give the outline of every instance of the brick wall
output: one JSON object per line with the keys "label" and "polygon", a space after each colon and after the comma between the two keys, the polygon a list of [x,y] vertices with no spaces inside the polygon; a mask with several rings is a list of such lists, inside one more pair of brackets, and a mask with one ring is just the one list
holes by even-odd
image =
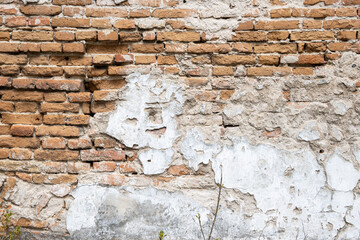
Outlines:
{"label": "brick wall", "polygon": [[[241,135],[257,138],[252,143],[268,143],[286,147],[289,142],[300,140],[283,125],[299,128],[303,120],[325,118],[324,123],[357,128],[359,124],[348,120],[359,117],[355,111],[347,120],[326,118],[327,113],[319,107],[308,111],[298,118],[292,111],[300,111],[315,102],[328,104],[335,99],[349,99],[353,103],[357,101],[357,89],[360,85],[357,76],[350,78],[351,84],[331,86],[311,83],[334,76],[326,68],[340,70],[339,61],[345,53],[359,54],[360,0],[320,0],[290,1],[282,0],[234,2],[230,1],[152,0],[52,0],[38,1],[0,0],[0,111],[1,115],[0,134],[0,167],[3,184],[1,194],[3,206],[12,206],[16,223],[33,233],[67,235],[65,218],[70,191],[82,182],[112,186],[159,186],[165,187],[177,179],[212,179],[213,171],[204,164],[197,172],[174,146],[174,161],[162,173],[148,176],[138,158],[139,147],[130,147],[95,127],[102,122],[101,116],[108,116],[114,112],[119,101],[119,92],[126,88],[127,78],[131,73],[154,74],[177,81],[184,91],[186,100],[183,115],[195,117],[184,122],[189,125],[208,126],[216,125],[223,133],[235,128],[244,131]],[[44,186],[44,191],[33,203],[17,202],[12,197],[20,183],[35,187],[29,194],[38,186]],[[229,118],[225,111],[227,105],[240,103],[244,106],[254,106],[245,111],[247,122]],[[317,142],[299,142],[300,148],[310,147],[317,152],[321,149],[333,148],[330,133]],[[54,209],[48,203],[55,199],[63,206],[47,217],[41,215],[47,208]],[[286,123],[270,114],[283,112],[290,122]],[[352,131],[343,129],[350,137],[357,138]],[[262,93],[261,88],[270,86],[273,90]],[[245,91],[250,92],[250,96],[234,96]],[[207,110],[192,110],[191,106],[200,106]],[[207,119],[195,121],[201,115]],[[213,189],[213,183],[206,187]]]}

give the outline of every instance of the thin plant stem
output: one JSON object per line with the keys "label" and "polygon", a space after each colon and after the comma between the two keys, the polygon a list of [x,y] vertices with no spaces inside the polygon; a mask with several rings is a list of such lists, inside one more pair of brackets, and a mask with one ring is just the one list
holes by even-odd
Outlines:
{"label": "thin plant stem", "polygon": [[223,186],[222,185],[222,180],[223,176],[222,175],[222,171],[221,174],[220,184],[218,185],[219,189],[217,201],[216,212],[215,210],[214,218],[211,229],[210,231],[208,240],[212,239],[211,238],[214,227],[216,220],[219,208],[220,201],[221,197],[221,191]]}
{"label": "thin plant stem", "polygon": [[203,229],[201,221],[200,213],[197,217],[199,222],[200,229],[203,239],[206,240]]}

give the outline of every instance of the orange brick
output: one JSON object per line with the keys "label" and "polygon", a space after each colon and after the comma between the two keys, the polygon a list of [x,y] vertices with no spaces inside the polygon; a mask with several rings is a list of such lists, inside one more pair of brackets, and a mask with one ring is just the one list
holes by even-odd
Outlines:
{"label": "orange brick", "polygon": [[187,175],[191,172],[190,171],[188,167],[187,168],[184,164],[182,165],[175,165],[170,167],[167,171],[170,175],[178,176]]}
{"label": "orange brick", "polygon": [[4,42],[0,42],[0,52],[18,52],[19,50],[18,43],[12,43]]}
{"label": "orange brick", "polygon": [[343,20],[328,20],[323,22],[323,25],[324,29],[345,29],[360,28],[360,20],[356,19],[357,20],[349,20],[345,19]]}
{"label": "orange brick", "polygon": [[77,127],[67,126],[37,126],[35,132],[37,136],[54,136],[73,137],[78,137],[79,135],[79,130]]}
{"label": "orange brick", "polygon": [[340,17],[352,17],[357,16],[357,9],[354,7],[347,7],[345,8],[340,8],[336,9],[336,15]]}
{"label": "orange brick", "polygon": [[300,55],[298,59],[297,64],[306,65],[310,64],[311,65],[323,64],[325,63],[324,59],[324,55]]}
{"label": "orange brick", "polygon": [[105,31],[98,31],[98,40],[101,41],[117,41],[118,39],[118,33],[114,31],[107,30]]}
{"label": "orange brick", "polygon": [[28,112],[35,113],[37,109],[37,103],[31,102],[16,102],[15,105],[15,111],[18,112]]}
{"label": "orange brick", "polygon": [[267,76],[278,75],[282,76],[289,75],[291,72],[291,68],[289,67],[251,67],[253,68],[249,68],[248,71],[247,75],[250,76]]}
{"label": "orange brick", "polygon": [[0,125],[0,135],[10,135],[10,126],[8,125]]}
{"label": "orange brick", "polygon": [[68,96],[69,102],[90,102],[91,100],[91,94],[88,92],[82,92],[78,93],[69,93]]}
{"label": "orange brick", "polygon": [[2,100],[9,101],[25,101],[42,102],[43,100],[43,93],[34,91],[4,91],[2,96]]}
{"label": "orange brick", "polygon": [[116,140],[115,140],[111,138],[108,138],[103,137],[99,138],[96,138],[94,141],[94,145],[95,147],[106,148],[112,148],[116,146]]}
{"label": "orange brick", "polygon": [[26,17],[18,16],[14,17],[9,17],[5,19],[5,25],[8,27],[17,27],[26,26]]}
{"label": "orange brick", "polygon": [[141,41],[142,37],[140,33],[136,32],[121,32],[119,33],[120,41],[123,42],[132,42]]}
{"label": "orange brick", "polygon": [[75,53],[84,53],[85,51],[84,44],[80,43],[64,43],[63,46],[63,50],[64,52]]}
{"label": "orange brick", "polygon": [[125,20],[117,20],[114,24],[113,26],[116,28],[121,29],[134,29],[135,27],[135,21],[133,20],[127,19],[123,19]]}
{"label": "orange brick", "polygon": [[307,31],[305,32],[292,32],[291,35],[290,39],[294,41],[300,40],[304,41],[321,40],[331,40],[335,39],[335,36],[333,32],[327,31]]}
{"label": "orange brick", "polygon": [[57,114],[54,114],[50,115],[44,115],[43,120],[44,124],[53,125],[64,125],[66,120],[66,116],[65,115]]}
{"label": "orange brick", "polygon": [[32,151],[27,149],[15,148],[11,149],[10,149],[9,153],[9,157],[10,159],[23,160],[28,160],[32,158]]}
{"label": "orange brick", "polygon": [[44,113],[45,112],[75,112],[75,113],[79,112],[79,105],[74,103],[41,103],[40,110],[40,112]]}
{"label": "orange brick", "polygon": [[23,74],[29,76],[61,76],[63,73],[63,69],[60,67],[53,67],[35,66],[27,66],[22,69]]}
{"label": "orange brick", "polygon": [[268,40],[273,41],[277,41],[284,40],[288,39],[290,34],[289,33],[288,31],[278,31],[276,32],[269,32],[268,35]]}
{"label": "orange brick", "polygon": [[111,27],[111,24],[109,20],[107,19],[92,19],[92,27],[97,28],[102,28],[107,29]]}
{"label": "orange brick", "polygon": [[167,23],[168,24],[170,25],[172,29],[185,29],[185,23],[184,21],[172,20],[168,20]]}
{"label": "orange brick", "polygon": [[313,75],[313,68],[309,67],[296,67],[298,68],[293,68],[293,74],[298,75]]}
{"label": "orange brick", "polygon": [[212,75],[215,76],[226,76],[233,75],[234,73],[234,71],[232,67],[214,67],[212,71]]}
{"label": "orange brick", "polygon": [[227,53],[231,51],[230,45],[228,44],[189,44],[188,48],[188,52],[191,53]]}
{"label": "orange brick", "polygon": [[162,44],[133,44],[131,47],[131,51],[135,53],[159,53],[164,51],[164,45]]}
{"label": "orange brick", "polygon": [[42,140],[42,147],[45,149],[64,149],[66,146],[66,142],[64,138],[47,138]]}
{"label": "orange brick", "polygon": [[69,7],[67,6],[63,8],[63,14],[64,16],[68,16],[72,17],[76,15],[83,15],[85,11],[86,10],[82,7]]}
{"label": "orange brick", "polygon": [[297,45],[294,43],[285,43],[283,44],[269,44],[255,45],[254,48],[254,52],[257,53],[275,53],[273,52],[282,53],[296,53],[297,51]]}
{"label": "orange brick", "polygon": [[119,165],[120,173],[128,174],[129,173],[137,173],[137,171],[133,163],[127,162],[123,163],[122,163]]}
{"label": "orange brick", "polygon": [[34,131],[34,127],[32,126],[13,125],[10,129],[10,131],[11,135],[16,136],[32,136]]}
{"label": "orange brick", "polygon": [[126,9],[116,8],[98,7],[96,8],[86,8],[86,16],[89,17],[111,17],[126,18],[128,17],[128,13]]}
{"label": "orange brick", "polygon": [[9,7],[2,6],[1,8],[0,6],[0,15],[16,15],[17,13],[17,8]]}
{"label": "orange brick", "polygon": [[178,43],[167,43],[165,44],[166,48],[166,52],[171,53],[185,53],[187,50],[187,46],[186,44]]}
{"label": "orange brick", "polygon": [[291,9],[289,8],[282,8],[280,9],[274,9],[270,11],[270,14],[271,18],[276,18],[291,17]]}
{"label": "orange brick", "polygon": [[118,63],[133,63],[134,59],[134,56],[130,54],[116,54],[115,57],[115,62]]}
{"label": "orange brick", "polygon": [[96,113],[107,112],[112,111],[114,110],[116,106],[115,102],[96,102],[91,104],[91,112]]}
{"label": "orange brick", "polygon": [[246,21],[248,22],[243,22],[239,23],[238,27],[234,30],[237,31],[248,30],[252,30],[254,29],[254,25],[252,21]]}
{"label": "orange brick", "polygon": [[54,27],[74,27],[78,28],[83,27],[90,27],[90,19],[88,18],[53,18],[52,21],[51,25]]}
{"label": "orange brick", "polygon": [[61,43],[42,43],[41,46],[41,52],[62,52],[62,47]]}
{"label": "orange brick", "polygon": [[[38,149],[34,151],[34,159],[37,160],[43,160],[48,161],[50,160],[55,161],[60,161],[77,160],[79,157],[79,153],[78,151],[62,150],[42,150]],[[61,181],[62,183],[64,182],[62,181]]]}
{"label": "orange brick", "polygon": [[92,147],[92,143],[90,139],[72,139],[68,140],[68,147],[71,149],[87,149]]}
{"label": "orange brick", "polygon": [[[50,93],[44,93],[45,101],[48,102],[64,102],[66,99],[66,94],[62,92],[54,92]],[[73,93],[68,93],[71,94]]]}
{"label": "orange brick", "polygon": [[344,5],[359,5],[360,4],[360,0],[341,0],[341,3]]}
{"label": "orange brick", "polygon": [[0,87],[11,87],[12,83],[11,82],[11,78],[9,77],[0,77]]}
{"label": "orange brick", "polygon": [[339,31],[337,34],[337,39],[340,40],[346,40],[344,41],[356,39],[356,31]]}
{"label": "orange brick", "polygon": [[216,55],[212,57],[212,60],[213,64],[222,65],[230,65],[249,64],[255,64],[256,62],[256,60],[254,56],[236,55]]}
{"label": "orange brick", "polygon": [[28,19],[28,22],[29,26],[46,26],[50,25],[50,18],[48,17],[32,17]]}
{"label": "orange brick", "polygon": [[156,63],[156,56],[154,55],[137,55],[135,59],[135,63],[138,64],[149,64]]}
{"label": "orange brick", "polygon": [[[6,41],[10,40],[10,33],[8,32],[0,32],[0,40],[3,41],[3,40]],[[1,22],[1,16],[0,18],[0,24]]]}
{"label": "orange brick", "polygon": [[265,65],[278,65],[279,63],[279,56],[273,55],[262,55],[258,56],[258,63]]}
{"label": "orange brick", "polygon": [[97,37],[97,35],[96,31],[76,31],[76,40],[81,41],[79,40],[92,41],[96,41]]}
{"label": "orange brick", "polygon": [[190,42],[196,42],[200,41],[200,33],[194,32],[159,32],[157,35],[158,42],[159,41],[171,41]]}
{"label": "orange brick", "polygon": [[298,29],[299,27],[299,21],[295,20],[291,20],[293,21],[260,21],[255,24],[255,30],[277,30],[286,29],[284,30],[291,29]]}
{"label": "orange brick", "polygon": [[40,140],[36,138],[30,138],[18,137],[14,137],[0,136],[0,147],[17,148],[39,148],[40,146]]}
{"label": "orange brick", "polygon": [[75,39],[75,34],[71,32],[55,32],[54,34],[55,40],[62,41],[74,41]]}
{"label": "orange brick", "polygon": [[320,29],[322,26],[322,22],[318,20],[304,20],[303,23],[303,28],[306,29]]}
{"label": "orange brick", "polygon": [[1,101],[0,104],[0,111],[5,111],[12,112],[13,110],[13,103],[11,102],[5,102]]}
{"label": "orange brick", "polygon": [[81,84],[81,80],[64,80],[46,79],[38,79],[35,84],[37,89],[48,90],[70,91],[79,91],[80,89]]}
{"label": "orange brick", "polygon": [[132,18],[138,18],[149,17],[150,15],[150,10],[146,9],[134,9],[136,10],[131,10],[129,16]]}
{"label": "orange brick", "polygon": [[308,52],[322,52],[326,51],[326,43],[306,43],[305,46],[305,51]]}
{"label": "orange brick", "polygon": [[90,117],[89,115],[68,115],[66,118],[66,124],[69,125],[87,125],[89,123]]}
{"label": "orange brick", "polygon": [[28,15],[46,15],[51,16],[60,14],[62,10],[60,6],[44,5],[21,5],[20,8],[20,10],[23,14]]}
{"label": "orange brick", "polygon": [[158,56],[157,61],[158,64],[161,65],[170,65],[177,64],[177,60],[176,60],[175,56]]}
{"label": "orange brick", "polygon": [[197,16],[197,12],[196,10],[188,9],[157,9],[152,12],[152,16],[154,17],[161,18],[178,18],[193,17]]}
{"label": "orange brick", "polygon": [[84,161],[100,161],[98,160],[104,161],[108,160],[115,161],[121,161],[126,160],[126,157],[125,152],[121,151],[112,150],[108,149],[104,150],[96,150],[92,149],[90,150],[82,150],[81,153],[81,160]]}
{"label": "orange brick", "polygon": [[38,125],[42,123],[42,116],[39,114],[18,114],[6,113],[2,113],[2,123],[11,124],[27,124]]}
{"label": "orange brick", "polygon": [[118,45],[120,44],[112,45],[97,45],[87,44],[86,47],[86,52],[90,54],[127,54],[128,52],[128,46],[126,45]]}
{"label": "orange brick", "polygon": [[116,168],[116,163],[114,162],[95,162],[93,166],[94,170],[100,172],[113,172]]}
{"label": "orange brick", "polygon": [[12,39],[14,40],[27,41],[52,41],[53,39],[53,32],[49,31],[13,31],[12,35]]}
{"label": "orange brick", "polygon": [[235,41],[255,42],[259,42],[266,41],[267,39],[267,33],[265,32],[261,32],[255,31],[253,32],[236,32],[236,35],[232,37],[232,40]]}
{"label": "orange brick", "polygon": [[[21,43],[20,46],[20,51],[23,52],[40,52],[40,44],[32,43]],[[0,53],[1,51],[1,42],[0,44]]]}

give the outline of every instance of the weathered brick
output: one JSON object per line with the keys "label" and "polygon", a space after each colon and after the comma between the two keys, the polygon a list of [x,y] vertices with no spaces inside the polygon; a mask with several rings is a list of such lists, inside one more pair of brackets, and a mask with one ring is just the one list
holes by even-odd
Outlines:
{"label": "weathered brick", "polygon": [[349,29],[356,28],[356,29],[360,28],[360,21],[359,19],[349,20],[345,19],[341,20],[342,19],[338,20],[328,20],[323,22],[323,25],[324,29]]}
{"label": "weathered brick", "polygon": [[29,102],[18,102],[16,103],[15,104],[15,111],[18,112],[28,112],[35,113],[37,109],[37,103]]}
{"label": "weathered brick", "polygon": [[95,147],[104,148],[112,148],[116,146],[116,140],[111,138],[99,137],[101,138],[96,138],[94,141],[94,145]]}
{"label": "weathered brick", "polygon": [[214,67],[212,71],[212,75],[215,76],[226,76],[233,75],[234,73],[234,71],[232,67]]}
{"label": "weathered brick", "polygon": [[68,96],[69,102],[90,102],[91,100],[91,94],[88,92],[82,92],[78,93],[69,93]]}
{"label": "weathered brick", "polygon": [[352,40],[356,39],[356,31],[339,31],[337,34],[337,38],[338,40],[342,40],[346,41],[348,40]]}
{"label": "weathered brick", "polygon": [[10,125],[0,125],[0,135],[10,135]]}
{"label": "weathered brick", "polygon": [[[23,52],[40,52],[40,44],[34,43],[21,43],[20,46],[20,51]],[[0,44],[0,52],[1,50],[1,42]]]}
{"label": "weathered brick", "polygon": [[254,29],[254,25],[252,21],[246,21],[248,22],[243,22],[239,23],[237,29],[236,27],[235,31],[252,30]]}
{"label": "weathered brick", "polygon": [[1,101],[0,104],[0,111],[3,111],[12,112],[14,107],[13,108],[13,103],[11,102],[7,102]]}
{"label": "weathered brick", "polygon": [[63,69],[60,67],[56,67],[38,66],[25,66],[22,70],[23,74],[29,76],[45,76],[43,77],[50,76],[59,76],[63,75]]}
{"label": "weathered brick", "polygon": [[177,64],[177,60],[176,60],[175,56],[158,56],[157,61],[158,64],[161,65],[170,65]]}
{"label": "weathered brick", "polygon": [[64,43],[63,46],[63,50],[66,54],[66,52],[73,53],[84,53],[85,51],[85,49],[84,44],[80,43]]}
{"label": "weathered brick", "polygon": [[109,20],[107,19],[92,19],[92,27],[97,28],[107,29],[111,27],[111,24]]}
{"label": "weathered brick", "polygon": [[360,4],[360,0],[341,0],[341,3],[344,5],[359,5]]}
{"label": "weathered brick", "polygon": [[9,157],[9,150],[7,149],[0,149],[0,159],[5,159]]}
{"label": "weathered brick", "polygon": [[268,40],[271,41],[277,41],[284,40],[288,39],[290,34],[289,33],[288,31],[278,31],[276,32],[269,32],[268,35]]}
{"label": "weathered brick", "polygon": [[34,151],[34,159],[38,160],[42,160],[49,161],[47,160],[58,161],[63,161],[74,160],[78,159],[79,155],[79,153],[78,151],[60,150],[42,150],[38,149]]}
{"label": "weathered brick", "polygon": [[98,41],[118,41],[118,33],[114,31],[110,30],[105,30],[103,31],[98,31]]}
{"label": "weathered brick", "polygon": [[124,79],[119,79],[121,80],[93,80],[88,83],[88,89],[92,91],[106,89],[121,89],[126,83]]}
{"label": "weathered brick", "polygon": [[108,149],[104,150],[96,150],[90,149],[92,150],[82,150],[81,153],[81,160],[84,161],[104,161],[108,160],[113,161],[122,161],[126,160],[126,157],[125,152],[121,151],[112,150]]}
{"label": "weathered brick", "polygon": [[299,27],[299,21],[295,20],[291,20],[293,21],[260,21],[255,24],[255,30],[279,30],[286,29],[284,30],[291,29],[298,29]]}
{"label": "weathered brick", "polygon": [[258,63],[265,65],[278,65],[279,63],[279,56],[273,55],[262,55],[258,56]]}
{"label": "weathered brick", "polygon": [[282,53],[296,53],[297,51],[297,45],[294,43],[286,43],[284,44],[269,44],[255,45],[254,48],[254,52],[257,53],[275,53],[273,52]]}
{"label": "weathered brick", "polygon": [[336,15],[340,17],[352,17],[357,16],[357,8],[353,7],[346,7],[344,8],[337,8],[336,11]]}
{"label": "weathered brick", "polygon": [[39,26],[49,26],[50,24],[50,18],[48,17],[32,17],[28,19],[28,22],[29,26],[34,26],[32,27]]}
{"label": "weathered brick", "polygon": [[199,101],[214,102],[215,102],[217,97],[217,93],[214,91],[209,91],[205,90],[207,91],[197,91],[199,92],[195,94],[195,98]]}
{"label": "weathered brick", "polygon": [[51,25],[54,27],[68,27],[85,28],[90,27],[90,19],[88,18],[53,18],[52,21]]}
{"label": "weathered brick", "polygon": [[0,73],[1,75],[10,76],[18,75],[20,72],[20,66],[14,65],[3,65],[1,66],[0,67]]}
{"label": "weathered brick", "polygon": [[162,44],[133,44],[131,47],[132,52],[137,53],[159,53],[164,51],[164,45]]}
{"label": "weathered brick", "polygon": [[134,61],[134,56],[130,54],[116,54],[115,57],[115,63],[133,63]]}
{"label": "weathered brick", "polygon": [[326,51],[326,43],[306,43],[305,46],[305,51],[308,52],[322,52]]}
{"label": "weathered brick", "polygon": [[53,92],[49,93],[44,93],[44,97],[46,102],[64,102],[66,99],[66,94],[62,92]]}
{"label": "weathered brick", "polygon": [[270,11],[270,14],[271,18],[276,18],[291,17],[291,9],[289,8],[282,8],[280,9],[274,9]]}
{"label": "weathered brick", "polygon": [[113,17],[124,18],[128,17],[128,13],[126,9],[116,8],[112,8],[103,7],[99,8],[87,8],[86,11],[86,16],[89,17]]}
{"label": "weathered brick", "polygon": [[8,27],[17,27],[26,26],[26,17],[21,16],[17,16],[15,17],[9,17],[5,19],[5,25]]}
{"label": "weathered brick", "polygon": [[87,125],[89,123],[90,117],[89,115],[68,115],[67,117],[66,115],[66,120],[65,120],[67,125]]}
{"label": "weathered brick", "polygon": [[[0,41],[6,41],[10,40],[10,33],[8,32],[0,32]],[[0,21],[1,23],[1,19],[0,17]]]}
{"label": "weathered brick", "polygon": [[40,110],[40,112],[44,113],[45,112],[75,112],[75,113],[79,112],[79,105],[74,103],[41,103]]}
{"label": "weathered brick", "polygon": [[157,35],[157,40],[160,41],[171,41],[190,42],[196,42],[200,41],[200,33],[194,32],[158,32]]}
{"label": "weathered brick", "polygon": [[259,42],[266,41],[267,39],[267,34],[266,32],[252,31],[254,32],[250,31],[252,32],[236,32],[236,35],[232,37],[232,40],[235,41],[255,42]]}
{"label": "weathered brick", "polygon": [[150,10],[146,9],[135,9],[130,11],[129,16],[132,18],[137,18],[150,17]]}
{"label": "weathered brick", "polygon": [[14,149],[10,149],[9,153],[9,157],[10,159],[23,160],[28,160],[32,158],[32,151],[28,149],[16,148],[12,148]]}
{"label": "weathered brick", "polygon": [[76,15],[83,15],[85,13],[85,9],[82,7],[71,7],[67,6],[63,8],[63,15],[66,16],[74,17]]}
{"label": "weathered brick", "polygon": [[13,40],[28,41],[52,41],[53,39],[53,32],[49,31],[13,31],[12,34],[12,38]]}
{"label": "weathered brick", "polygon": [[100,172],[113,172],[116,168],[116,162],[95,162],[93,166],[94,170]]}
{"label": "weathered brick", "polygon": [[96,113],[107,112],[115,110],[116,105],[115,102],[96,102],[91,104],[91,112]]}
{"label": "weathered brick", "polygon": [[78,137],[79,135],[79,130],[77,127],[69,126],[37,126],[35,132],[37,136],[54,136],[73,137]]}
{"label": "weathered brick", "polygon": [[296,67],[295,69],[294,67],[292,71],[294,75],[313,75],[313,68],[309,67]]}
{"label": "weathered brick", "polygon": [[193,17],[197,16],[197,11],[192,9],[157,9],[152,12],[152,16],[154,17],[161,18],[178,18]]}
{"label": "weathered brick", "polygon": [[120,44],[112,45],[97,45],[87,44],[86,47],[86,52],[90,54],[127,54],[128,52],[128,46],[126,45],[118,45]]}
{"label": "weathered brick", "polygon": [[28,137],[33,135],[34,129],[34,127],[32,126],[15,125],[14,125],[10,128],[10,131],[11,135],[16,136],[24,136]]}
{"label": "weathered brick", "polygon": [[2,96],[2,100],[15,101],[28,101],[41,102],[43,99],[43,94],[42,92],[30,91],[17,91],[14,90],[10,91],[4,91]]}
{"label": "weathered brick", "polygon": [[324,55],[300,55],[298,58],[297,64],[306,65],[310,65],[323,64],[325,63],[324,59]]}
{"label": "weathered brick", "polygon": [[189,44],[188,48],[188,52],[191,53],[227,53],[231,51],[230,45],[228,44]]}
{"label": "weathered brick", "polygon": [[112,25],[116,28],[121,29],[134,29],[135,27],[135,21],[130,19],[122,19],[124,20],[120,20],[114,21],[116,22]]}
{"label": "weathered brick", "polygon": [[27,124],[38,125],[42,123],[42,116],[39,114],[20,114],[6,113],[2,113],[2,123],[13,124]]}
{"label": "weathered brick", "polygon": [[45,149],[64,149],[66,146],[66,140],[63,138],[47,138],[42,140],[42,147]]}
{"label": "weathered brick", "polygon": [[215,55],[217,56],[213,56],[212,59],[213,64],[222,65],[230,65],[249,64],[255,64],[256,62],[256,60],[254,56],[236,55]]}
{"label": "weathered brick", "polygon": [[68,147],[71,149],[87,149],[92,147],[92,143],[90,139],[72,139],[68,140]]}
{"label": "weathered brick", "polygon": [[82,6],[89,5],[93,2],[90,0],[53,0],[53,4],[58,5],[69,5]]}
{"label": "weathered brick", "polygon": [[291,35],[291,40],[295,41],[300,40],[304,41],[321,40],[331,40],[335,39],[335,37],[334,32],[328,31],[307,31],[305,32],[292,32]]}
{"label": "weathered brick", "polygon": [[80,89],[81,84],[81,80],[65,80],[45,79],[38,79],[40,80],[36,80],[35,84],[37,89],[45,90],[49,90],[68,91],[79,91]]}
{"label": "weathered brick", "polygon": [[50,16],[57,15],[61,13],[62,9],[60,6],[46,5],[40,5],[36,4],[38,5],[22,5],[20,6],[20,10],[23,14],[28,15],[46,15]]}
{"label": "weathered brick", "polygon": [[97,37],[97,32],[95,31],[76,31],[76,40],[81,41],[81,40],[90,41],[96,41]]}
{"label": "weathered brick", "polygon": [[17,52],[19,51],[19,47],[18,45],[20,44],[16,43],[0,42],[0,52]]}
{"label": "weathered brick", "polygon": [[182,43],[167,43],[165,44],[166,48],[166,52],[171,53],[185,53],[187,50],[187,45]]}
{"label": "weathered brick", "polygon": [[126,174],[133,173],[137,173],[136,167],[135,167],[134,163],[126,162],[124,163],[120,163],[119,166],[120,172]]}
{"label": "weathered brick", "polygon": [[61,43],[42,43],[41,46],[41,52],[62,52],[62,47]]}
{"label": "weathered brick", "polygon": [[277,75],[282,76],[289,75],[291,72],[291,68],[289,67],[252,67],[248,69],[247,75],[250,76],[270,76]]}
{"label": "weathered brick", "polygon": [[57,114],[50,114],[52,115],[47,114],[49,115],[44,115],[43,120],[44,124],[53,125],[64,125],[66,120],[66,116],[65,115]]}
{"label": "weathered brick", "polygon": [[119,33],[120,41],[123,42],[134,42],[141,41],[142,37],[140,33],[136,32],[121,32]]}
{"label": "weathered brick", "polygon": [[66,77],[81,76],[79,77],[85,76],[86,72],[85,67],[63,67],[64,72]]}
{"label": "weathered brick", "polygon": [[40,146],[40,140],[36,138],[30,138],[18,137],[14,137],[0,136],[0,147],[17,148],[15,147],[22,148],[39,148]]}
{"label": "weathered brick", "polygon": [[9,77],[0,77],[0,87],[11,87],[12,83],[11,78]]}
{"label": "weathered brick", "polygon": [[303,23],[303,29],[320,29],[322,26],[322,22],[318,20],[304,20]]}
{"label": "weathered brick", "polygon": [[75,34],[71,32],[63,32],[59,31],[54,33],[55,40],[60,41],[74,41],[75,39]]}

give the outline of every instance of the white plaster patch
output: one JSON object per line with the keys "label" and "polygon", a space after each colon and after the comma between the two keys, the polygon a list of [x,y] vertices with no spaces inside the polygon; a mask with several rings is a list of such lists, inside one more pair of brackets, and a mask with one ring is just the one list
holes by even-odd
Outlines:
{"label": "white plaster patch", "polygon": [[301,131],[298,136],[298,139],[309,142],[312,141],[314,141],[320,139],[320,134],[318,130],[317,129],[316,123],[315,121],[311,121],[305,125],[304,130]]}
{"label": "white plaster patch", "polygon": [[331,105],[333,106],[335,114],[340,115],[342,116],[346,114],[347,110],[350,108],[351,104],[351,103],[339,100],[335,101],[331,101]]}
{"label": "white plaster patch", "polygon": [[[156,80],[148,75],[132,74],[126,79],[127,83],[124,89],[119,95],[120,100],[115,111],[110,115],[106,130],[107,134],[117,139],[128,147],[141,149],[148,147],[152,149],[142,153],[141,158],[142,162],[147,164],[144,166],[146,174],[158,174],[165,170],[171,162],[173,153],[171,149],[175,140],[179,137],[177,126],[176,116],[182,112],[183,100],[181,87],[161,79]],[[147,160],[152,160],[149,165]]]}
{"label": "white plaster patch", "polygon": [[187,131],[181,145],[181,151],[185,158],[185,159],[189,160],[189,166],[193,168],[196,172],[198,169],[198,165],[201,163],[208,164],[211,159],[215,156],[215,154],[219,153],[221,149],[219,144],[206,144],[202,133],[198,127],[192,129]]}
{"label": "white plaster patch", "polygon": [[140,153],[139,156],[139,160],[141,161],[143,168],[144,174],[148,174],[150,175],[155,174],[159,174],[165,171],[168,167],[171,162],[173,154],[173,150],[169,149],[165,150],[149,149],[151,150],[146,150]]}
{"label": "white plaster patch", "polygon": [[328,181],[329,185],[334,189],[338,191],[352,191],[355,186],[360,178],[359,171],[356,170],[351,162],[346,161],[345,159],[336,153],[334,153],[329,159],[326,163],[325,168],[327,173]]}

